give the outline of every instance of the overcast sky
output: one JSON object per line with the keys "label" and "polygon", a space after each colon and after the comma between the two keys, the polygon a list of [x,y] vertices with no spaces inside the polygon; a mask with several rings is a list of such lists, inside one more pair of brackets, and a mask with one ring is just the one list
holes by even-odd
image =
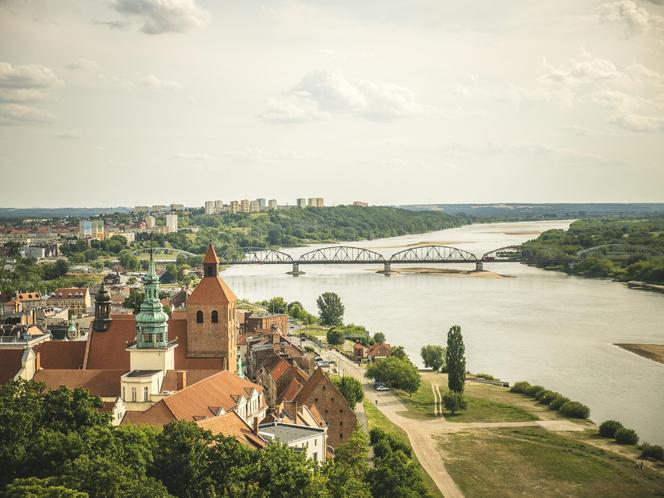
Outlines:
{"label": "overcast sky", "polygon": [[664,0],[557,0],[553,2],[526,0],[339,0],[335,1],[71,0],[0,0],[0,207],[59,206],[113,206],[178,202],[201,206],[205,199],[272,198],[293,204],[297,197],[324,196],[329,204],[363,200],[379,204],[475,202],[664,202]]}

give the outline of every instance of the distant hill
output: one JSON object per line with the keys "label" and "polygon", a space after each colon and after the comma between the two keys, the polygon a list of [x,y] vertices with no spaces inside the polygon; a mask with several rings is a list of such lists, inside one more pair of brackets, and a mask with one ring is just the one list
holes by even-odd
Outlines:
{"label": "distant hill", "polygon": [[131,208],[123,207],[112,207],[110,208],[0,208],[0,218],[61,218],[73,216],[93,216],[102,214],[123,213],[131,211]]}
{"label": "distant hill", "polygon": [[400,208],[419,211],[439,210],[451,215],[463,214],[481,218],[513,218],[518,219],[525,218],[529,219],[538,218],[544,219],[561,218],[574,218],[621,215],[635,215],[664,213],[664,203],[553,203],[549,204],[543,203],[498,203],[494,204],[427,204],[401,205]]}

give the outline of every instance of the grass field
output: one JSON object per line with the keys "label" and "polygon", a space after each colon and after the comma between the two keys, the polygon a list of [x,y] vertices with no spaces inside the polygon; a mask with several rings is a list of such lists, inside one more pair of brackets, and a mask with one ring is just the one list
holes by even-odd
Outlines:
{"label": "grass field", "polygon": [[[396,436],[404,442],[410,447],[410,441],[405,431],[386,418],[373,404],[365,400],[364,405],[365,413],[367,417],[368,424],[370,429],[377,427]],[[420,467],[423,481],[426,487],[432,495],[437,498],[444,498],[431,478],[418,461],[416,456],[413,452],[413,457]]]}
{"label": "grass field", "polygon": [[584,443],[573,438],[549,432],[539,428],[518,428],[510,429],[475,430],[436,436],[443,452],[446,468],[468,498],[541,496],[552,497],[643,497],[664,495],[664,474],[647,468],[643,470],[637,469],[634,462],[618,455]]}
{"label": "grass field", "polygon": [[[528,401],[504,388],[492,385],[471,383],[467,382],[465,396],[468,403],[468,409],[454,416],[446,413],[445,417],[452,422],[506,422],[539,420],[535,403],[529,402],[533,409],[528,410]],[[416,419],[434,419],[434,398],[431,387],[431,383],[437,383],[442,394],[447,390],[447,375],[433,372],[423,372],[421,376],[422,382],[418,391],[411,396],[403,392],[395,391],[395,393],[408,410],[404,415]]]}

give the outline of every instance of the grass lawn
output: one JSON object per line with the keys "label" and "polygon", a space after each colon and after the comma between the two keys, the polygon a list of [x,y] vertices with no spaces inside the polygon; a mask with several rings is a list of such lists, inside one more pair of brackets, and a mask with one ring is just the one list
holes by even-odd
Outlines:
{"label": "grass lawn", "polygon": [[613,497],[664,496],[664,474],[648,469],[640,470],[636,468],[634,462],[615,454],[563,435],[548,432],[539,428],[517,428],[510,429],[476,430],[465,432],[442,434],[436,437],[443,452],[446,468],[468,498],[501,496],[506,497],[540,496],[555,497]]}
{"label": "grass lawn", "polygon": [[[465,395],[468,405],[468,409],[452,417],[448,413],[444,416],[451,422],[505,422],[538,420],[538,416],[519,404],[523,401],[521,396],[511,393],[506,389],[491,385],[471,383],[467,382]],[[418,391],[411,396],[404,392],[394,391],[400,400],[409,410],[402,415],[417,419],[428,419],[437,418],[434,414],[434,398],[431,387],[431,383],[438,383],[441,394],[447,391],[447,375],[433,372],[423,372],[421,376],[422,382]]]}
{"label": "grass lawn", "polygon": [[[386,417],[371,403],[366,400],[364,402],[365,413],[367,418],[369,429],[377,427],[396,436],[410,447],[410,441],[405,431],[393,423]],[[437,498],[444,498],[431,478],[418,461],[416,456],[413,451],[413,458],[420,466],[422,478],[426,487],[432,495]]]}

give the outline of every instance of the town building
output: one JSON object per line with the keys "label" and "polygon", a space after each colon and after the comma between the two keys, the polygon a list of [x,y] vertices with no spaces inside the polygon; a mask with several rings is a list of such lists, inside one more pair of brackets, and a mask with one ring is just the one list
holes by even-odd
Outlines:
{"label": "town building", "polygon": [[304,452],[307,457],[318,463],[324,463],[326,459],[327,449],[327,428],[312,427],[275,421],[267,424],[261,424],[259,427],[259,435],[269,441],[278,441],[297,451]]}
{"label": "town building", "polygon": [[307,199],[303,198],[298,198],[296,202],[297,207],[299,208],[303,208],[307,207]]}
{"label": "town building", "polygon": [[55,290],[46,300],[46,305],[51,307],[68,308],[74,316],[75,315],[80,316],[85,314],[92,304],[89,288],[85,287],[83,288],[60,288]]}
{"label": "town building", "polygon": [[264,198],[259,198],[255,201],[257,201],[259,210],[262,211],[266,209],[267,207],[267,200]]}
{"label": "town building", "polygon": [[362,201],[354,201],[353,204],[353,206],[362,207],[367,207],[370,205],[366,202]]}
{"label": "town building", "polygon": [[231,213],[238,213],[240,210],[240,206],[239,202],[235,200],[230,202],[229,209]]}
{"label": "town building", "polygon": [[16,292],[14,299],[20,306],[20,310],[27,311],[43,306],[45,303],[44,297],[42,296],[41,292],[37,291],[28,291],[24,292]]}
{"label": "town building", "polygon": [[156,219],[155,217],[151,215],[147,215],[146,217],[145,215],[145,221],[146,229],[151,230],[149,229],[153,229],[156,225]]}
{"label": "town building", "polygon": [[166,223],[167,233],[176,233],[178,230],[178,215],[174,213],[168,213],[170,214],[166,214]]}
{"label": "town building", "polygon": [[205,201],[204,208],[204,213],[207,215],[211,215],[215,214],[215,202],[213,201]]}
{"label": "town building", "polygon": [[180,212],[185,210],[185,208],[183,204],[175,203],[171,203],[170,205],[170,209],[171,211]]}
{"label": "town building", "polygon": [[23,258],[36,259],[42,259],[46,257],[46,249],[41,247],[28,246],[24,246],[19,249],[19,253]]}
{"label": "town building", "polygon": [[86,239],[93,239],[104,240],[104,220],[81,220],[79,223],[79,234],[81,238]]}
{"label": "town building", "polygon": [[267,312],[256,312],[246,311],[244,318],[244,322],[241,327],[241,331],[252,332],[270,332],[277,331],[283,334],[287,334],[289,329],[288,322],[288,315],[284,314],[278,314]]}
{"label": "town building", "polygon": [[276,199],[270,199],[268,202],[268,209],[273,210],[277,209],[278,207],[278,203]]}
{"label": "town building", "polygon": [[254,213],[259,212],[260,210],[260,206],[258,200],[251,200],[249,204],[249,212]]}
{"label": "town building", "polygon": [[392,349],[390,344],[386,343],[377,343],[372,346],[367,350],[366,354],[368,361],[373,361],[386,358],[390,355]]}
{"label": "town building", "polygon": [[240,212],[245,213],[249,213],[250,211],[250,202],[248,199],[244,199],[240,201],[239,213]]}

